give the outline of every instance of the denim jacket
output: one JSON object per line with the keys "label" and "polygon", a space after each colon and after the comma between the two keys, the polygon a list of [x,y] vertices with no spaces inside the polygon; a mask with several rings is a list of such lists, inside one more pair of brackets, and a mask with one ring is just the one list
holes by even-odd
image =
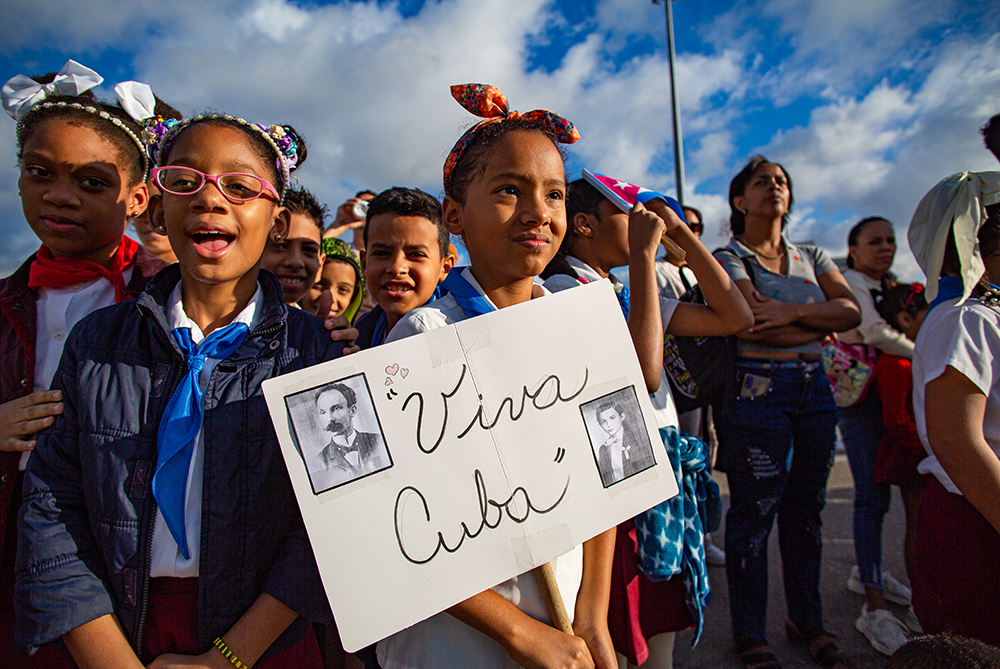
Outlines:
{"label": "denim jacket", "polygon": [[[186,358],[169,334],[165,304],[180,275],[176,264],[157,274],[137,301],[99,310],[80,322],[71,333],[52,385],[63,392],[65,411],[40,438],[25,473],[24,500],[20,515],[15,593],[15,645],[23,653],[103,615],[114,612],[134,649],[141,649],[148,596],[151,546],[156,507],[150,485],[156,461],[156,434],[163,410],[186,370]],[[343,344],[332,342],[319,319],[284,305],[280,284],[272,274],[261,270],[259,280],[264,295],[261,320],[236,352],[216,366],[205,391],[203,493],[198,611],[199,651],[204,652],[244,614],[263,591],[300,613],[300,617],[272,646],[271,653],[294,643],[305,630],[307,619],[329,623],[331,614],[260,386],[262,381],[340,356]]]}

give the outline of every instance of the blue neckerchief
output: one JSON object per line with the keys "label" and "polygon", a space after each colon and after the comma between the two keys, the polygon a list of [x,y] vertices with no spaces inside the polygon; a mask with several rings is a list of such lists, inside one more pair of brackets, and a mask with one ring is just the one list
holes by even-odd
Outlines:
{"label": "blue neckerchief", "polygon": [[[384,343],[387,336],[387,315],[383,309],[376,323],[372,336],[371,347],[375,347]],[[436,286],[432,295],[425,304],[420,306],[425,306],[433,302],[441,297],[445,294],[440,284]]]}
{"label": "blue neckerchief", "polygon": [[456,267],[451,270],[441,285],[442,290],[453,297],[467,318],[471,318],[491,312],[495,310],[486,298],[462,276],[463,267]]}
{"label": "blue neckerchief", "polygon": [[233,323],[213,332],[198,345],[192,343],[190,328],[175,328],[171,333],[187,357],[188,370],[168,402],[160,422],[157,435],[157,465],[152,481],[152,491],[160,511],[172,536],[185,559],[190,559],[185,524],[184,509],[188,475],[196,436],[203,420],[202,390],[199,379],[207,358],[222,360],[227,358],[238,349],[249,333],[246,323]]}
{"label": "blue neckerchief", "polygon": [[938,305],[947,300],[959,297],[963,294],[964,289],[964,285],[960,277],[954,276],[940,276],[938,282],[938,293],[936,297],[929,306],[929,311],[934,309]]}
{"label": "blue neckerchief", "polygon": [[[964,291],[964,285],[961,279],[955,276],[941,276],[938,281],[938,293],[936,297],[929,306],[928,311],[932,310],[944,301],[958,297],[962,295]],[[1000,291],[1000,287],[989,282],[990,287],[996,291]]]}
{"label": "blue neckerchief", "polygon": [[387,315],[383,309],[377,321],[373,332],[371,345],[372,347],[380,345],[384,343],[387,335]]}
{"label": "blue neckerchief", "polygon": [[630,300],[630,294],[628,286],[622,283],[618,284],[615,284],[615,290],[620,306],[627,322],[629,316]]}

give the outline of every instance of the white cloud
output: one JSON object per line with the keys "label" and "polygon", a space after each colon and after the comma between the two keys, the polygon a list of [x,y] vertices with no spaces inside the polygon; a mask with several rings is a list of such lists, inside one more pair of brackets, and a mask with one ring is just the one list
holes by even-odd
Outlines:
{"label": "white cloud", "polygon": [[955,0],[838,0],[834,2],[818,2],[814,0],[765,0],[760,7],[762,12],[780,22],[796,51],[791,61],[810,61],[822,67],[825,73],[835,76],[852,74],[859,71],[868,74],[882,71],[890,58],[898,61],[900,52],[912,47],[911,39],[927,27],[942,24],[955,14]]}
{"label": "white cloud", "polygon": [[892,165],[893,154],[914,131],[910,123],[917,111],[917,106],[910,101],[909,91],[900,87],[894,88],[884,84],[878,86],[861,100],[845,99],[812,111],[809,125],[778,133],[766,149],[766,154],[778,156],[801,186],[795,190],[802,199],[841,199],[851,201],[883,188]]}
{"label": "white cloud", "polygon": [[301,8],[286,3],[281,0],[263,0],[247,14],[241,22],[249,29],[260,32],[275,41],[280,42],[306,27],[310,20],[309,12]]}
{"label": "white cloud", "polygon": [[[894,221],[900,246],[896,269],[901,276],[917,280],[921,276],[905,242],[905,233],[916,204],[929,188],[949,174],[964,170],[997,170],[997,163],[982,146],[977,128],[1000,109],[1000,38],[994,36],[982,43],[959,41],[944,49],[922,84],[915,90],[881,83],[861,99],[842,99],[812,111],[808,125],[778,133],[763,151],[767,156],[785,164],[793,178],[796,197],[803,206],[812,206],[819,218],[805,223],[809,236],[836,255],[845,254],[847,230],[865,215],[881,215]],[[840,219],[844,211],[854,211],[854,215]]]}

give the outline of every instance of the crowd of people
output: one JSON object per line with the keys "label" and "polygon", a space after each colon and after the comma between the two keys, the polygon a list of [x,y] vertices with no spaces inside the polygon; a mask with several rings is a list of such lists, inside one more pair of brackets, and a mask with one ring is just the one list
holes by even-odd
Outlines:
{"label": "crowd of people", "polygon": [[[1000,246],[1000,172],[966,172],[943,179],[918,204],[907,236],[927,285],[899,283],[890,271],[897,247],[895,226],[880,216],[865,217],[850,230],[845,272],[819,247],[791,242],[785,231],[794,201],[791,176],[781,164],[754,155],[729,184],[731,241],[711,254],[701,241],[701,212],[655,196],[625,212],[586,179],[567,182],[562,146],[581,139],[573,123],[551,111],[514,112],[498,88],[475,83],[451,88],[454,99],[480,119],[457,140],[443,167],[443,201],[413,187],[359,192],[334,214],[291,176],[307,159],[307,141],[293,128],[214,112],[184,117],[136,81],[116,85],[117,104],[99,100],[89,91],[103,79],[73,60],[56,74],[12,77],[3,88],[3,106],[16,124],[19,191],[26,222],[42,244],[0,288],[0,661],[7,667],[334,667],[346,661],[260,387],[269,378],[595,281],[610,281],[618,298],[680,495],[579,545],[556,562],[556,577],[572,616],[572,633],[557,630],[531,573],[522,574],[356,653],[365,667],[672,667],[675,632],[693,627],[699,637],[711,591],[706,565],[725,566],[735,653],[747,669],[780,668],[767,642],[768,537],[777,520],[788,637],[825,668],[852,666],[824,625],[819,583],[825,494],[839,428],[855,482],[854,541],[857,562],[846,587],[865,596],[855,627],[896,666],[1000,666],[1000,397]],[[679,415],[664,364],[664,338],[729,338],[732,363],[724,400]],[[354,431],[336,422],[355,400],[340,390],[319,403],[335,435],[321,455],[351,476],[367,466]],[[882,526],[892,485],[900,486],[907,519],[903,555],[909,587],[882,569]],[[608,486],[633,474],[618,409],[611,403],[601,413]],[[721,505],[708,440],[731,490],[722,546],[717,545]],[[1000,114],[982,128],[987,145],[1000,160]],[[663,237],[684,252],[657,256]],[[453,240],[460,240],[469,262],[462,268]],[[627,266],[628,286],[612,272]]]}

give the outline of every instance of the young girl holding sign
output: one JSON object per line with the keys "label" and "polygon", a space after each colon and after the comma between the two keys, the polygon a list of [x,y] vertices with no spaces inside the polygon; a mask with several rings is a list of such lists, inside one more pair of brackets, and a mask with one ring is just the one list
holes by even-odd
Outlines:
{"label": "young girl holding sign", "polygon": [[[452,93],[467,110],[486,118],[461,136],[445,163],[443,218],[449,232],[463,237],[471,266],[450,272],[443,285],[450,294],[405,316],[389,334],[387,342],[531,300],[534,279],[555,254],[566,230],[565,198],[567,190],[563,160],[556,143],[574,143],[580,137],[570,122],[544,109],[522,114],[508,111],[506,97],[495,87],[474,84],[452,87]],[[570,589],[559,582],[568,605],[575,601],[574,636],[551,628],[534,574],[524,573],[378,643],[378,660],[385,669],[444,667],[595,667],[610,669],[617,666],[606,623],[614,533],[613,529],[592,539],[559,560],[557,570],[582,558],[582,579]]]}
{"label": "young girl holding sign", "polygon": [[[663,529],[684,540],[685,550],[667,555],[656,552],[656,559],[673,560],[656,573],[678,573],[677,577],[655,581],[641,571],[636,523],[631,520],[618,526],[612,584],[610,626],[616,650],[626,657],[631,666],[672,667],[673,633],[696,623],[700,635],[701,613],[710,593],[704,561],[702,526],[697,516],[686,518],[685,509],[697,509],[698,471],[708,478],[702,442],[678,434],[678,417],[662,367],[662,333],[691,336],[718,336],[732,334],[752,325],[752,312],[733,282],[694,234],[661,198],[647,202],[650,213],[643,214],[642,208],[626,214],[584,179],[572,182],[568,204],[568,230],[559,254],[547,268],[545,287],[555,292],[593,281],[612,280],[622,305],[645,377],[656,382],[650,385],[656,420],[683,494],[669,502],[672,518]],[[683,249],[704,293],[707,306],[657,298],[655,256],[666,222],[666,234]],[[641,321],[643,308],[654,317],[655,336],[643,337],[636,327]],[[611,269],[628,265],[630,286],[626,289],[611,273]],[[691,534],[685,531],[685,522],[691,522]],[[695,608],[689,613],[685,599]]]}
{"label": "young girl holding sign", "polygon": [[165,226],[179,262],[157,274],[136,302],[106,309],[85,319],[71,334],[53,385],[63,393],[64,411],[40,438],[25,475],[18,561],[16,642],[25,651],[61,637],[81,667],[203,666],[322,667],[315,638],[305,618],[329,623],[331,616],[260,387],[263,381],[340,355],[321,321],[285,305],[279,282],[257,266],[266,241],[286,235],[290,216],[281,204],[292,170],[305,159],[305,145],[289,126],[259,126],[235,117],[205,114],[179,122],[156,124],[158,168],[152,174],[163,194],[152,200],[153,223]]}

